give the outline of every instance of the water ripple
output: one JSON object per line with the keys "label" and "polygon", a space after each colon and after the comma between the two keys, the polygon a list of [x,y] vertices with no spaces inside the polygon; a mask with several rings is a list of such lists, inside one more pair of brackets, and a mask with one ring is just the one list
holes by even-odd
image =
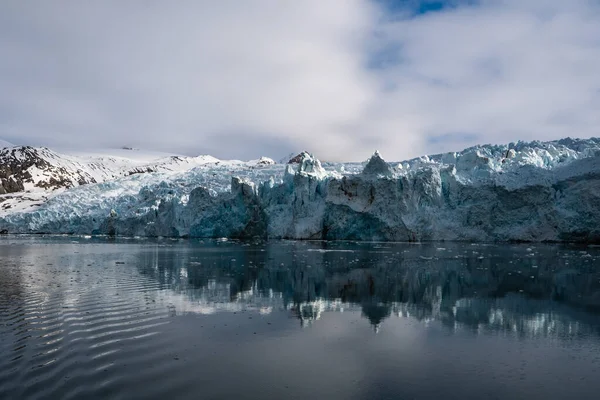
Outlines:
{"label": "water ripple", "polygon": [[[596,306],[600,285],[600,272],[584,265],[575,274],[571,268],[556,272],[560,257],[549,256],[518,266],[507,266],[523,258],[521,248],[510,248],[510,263],[497,264],[492,253],[483,258],[484,249],[477,247],[477,253],[469,246],[432,249],[409,246],[384,252],[338,248],[310,251],[311,243],[282,244],[271,254],[239,245],[233,257],[222,244],[194,253],[183,247],[176,251],[167,245],[129,247],[113,243],[68,244],[51,242],[13,248],[4,244],[0,256],[0,399],[54,399],[105,398],[118,399],[179,397],[183,393],[198,393],[194,387],[230,374],[228,368],[247,362],[242,371],[258,381],[264,371],[255,364],[279,376],[283,364],[291,370],[297,367],[294,357],[284,357],[286,351],[301,359],[318,359],[329,371],[350,366],[354,351],[339,351],[337,363],[327,364],[328,351],[346,340],[353,349],[378,342],[371,336],[356,336],[357,343],[348,338],[312,350],[305,344],[322,344],[319,340],[294,342],[294,332],[287,327],[274,339],[265,318],[279,309],[285,314],[284,324],[291,322],[295,328],[324,322],[322,316],[337,310],[343,317],[368,319],[367,335],[374,334],[382,323],[395,317],[428,324],[436,320],[456,333],[466,327],[479,334],[488,332],[538,339],[549,338],[556,342],[600,337],[599,324],[590,323],[584,308]],[[196,355],[194,370],[181,361],[195,345],[205,347]],[[393,346],[376,348],[374,354],[391,352],[414,340],[393,340]],[[230,340],[221,350],[231,358],[230,363],[221,362],[213,347]],[[220,325],[204,326],[205,321],[221,318],[226,314],[237,316]],[[276,349],[272,364],[262,360],[268,343]],[[330,324],[319,339],[335,337],[340,330]],[[363,332],[352,319],[346,335]],[[195,330],[175,329],[181,321],[191,322]],[[443,263],[437,261],[438,253],[453,250]],[[226,393],[234,393],[235,386],[226,381]],[[559,307],[577,307],[577,314]],[[556,296],[564,303],[551,303]],[[424,362],[431,369],[435,362]],[[310,328],[300,332],[310,334]]]}
{"label": "water ripple", "polygon": [[125,359],[129,364],[140,363],[154,364],[165,357],[167,342],[155,339],[160,336],[159,328],[169,323],[169,310],[155,295],[160,292],[159,283],[149,277],[140,276],[137,270],[129,268],[110,269],[114,262],[106,261],[104,270],[92,265],[98,261],[94,256],[89,260],[61,256],[50,261],[43,252],[22,263],[0,265],[0,270],[6,282],[0,290],[0,352],[5,358],[0,363],[0,398],[80,398],[93,393],[112,393],[132,376],[114,374]]}

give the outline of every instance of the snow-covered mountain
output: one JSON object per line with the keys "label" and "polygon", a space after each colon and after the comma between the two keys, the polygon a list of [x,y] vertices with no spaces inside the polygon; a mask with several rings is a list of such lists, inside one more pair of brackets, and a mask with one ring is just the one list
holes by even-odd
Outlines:
{"label": "snow-covered mountain", "polygon": [[59,153],[44,147],[14,146],[0,149],[0,196],[0,210],[7,212],[23,211],[42,204],[49,198],[67,189],[83,185],[105,182],[140,173],[169,172],[183,172],[203,164],[217,164],[219,160],[211,156],[191,157],[130,149],[109,149],[104,151]]}
{"label": "snow-covered mountain", "polygon": [[2,149],[8,147],[12,147],[15,146],[11,143],[7,141],[0,139],[0,149]]}
{"label": "snow-covered mountain", "polygon": [[[376,152],[367,163],[321,163],[309,153],[302,153],[294,164],[277,164],[267,158],[248,162],[218,160],[211,157],[165,157],[151,162],[103,156],[61,156],[49,150],[24,148],[4,156],[0,165],[22,165],[10,169],[12,179],[23,182],[24,192],[0,195],[0,230],[17,233],[37,232],[145,236],[379,240],[562,241],[600,242],[600,139],[564,139],[559,141],[477,146],[460,152],[426,156],[390,165]],[[45,193],[37,202],[24,199],[34,193]],[[23,169],[38,157],[51,165],[37,161]]]}

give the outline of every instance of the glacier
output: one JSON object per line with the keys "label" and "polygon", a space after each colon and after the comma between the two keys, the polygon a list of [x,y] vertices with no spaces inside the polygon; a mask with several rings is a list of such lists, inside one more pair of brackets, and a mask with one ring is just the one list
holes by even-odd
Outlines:
{"label": "glacier", "polygon": [[398,241],[567,241],[591,243],[600,242],[600,139],[567,139],[547,142],[520,142],[503,145],[479,145],[462,151],[421,157],[401,162],[387,163],[377,151],[364,163],[321,163],[314,155],[304,152],[291,164],[276,163],[266,158],[249,162],[218,160],[208,156],[183,168],[153,168],[64,189],[29,207],[5,210],[0,213],[0,231],[11,233],[57,233],[91,235],[337,240]]}

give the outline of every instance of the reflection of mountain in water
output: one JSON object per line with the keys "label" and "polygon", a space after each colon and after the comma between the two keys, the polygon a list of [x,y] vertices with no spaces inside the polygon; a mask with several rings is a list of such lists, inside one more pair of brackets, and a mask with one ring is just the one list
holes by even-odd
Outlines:
{"label": "reflection of mountain in water", "polygon": [[461,244],[447,245],[443,249],[432,246],[316,243],[297,242],[256,245],[218,242],[181,251],[158,250],[144,253],[142,273],[150,275],[169,288],[185,295],[179,307],[183,311],[190,307],[208,312],[222,310],[256,309],[264,313],[278,307],[289,310],[304,323],[319,319],[324,312],[349,309],[359,310],[376,328],[391,315],[412,317],[421,320],[437,320],[449,326],[462,326],[479,330],[512,331],[527,335],[551,335],[580,333],[592,330],[598,332],[597,313],[600,309],[600,272],[594,267],[600,260],[600,252],[595,248],[580,249],[551,246],[539,246],[535,249],[519,246],[474,246]]}

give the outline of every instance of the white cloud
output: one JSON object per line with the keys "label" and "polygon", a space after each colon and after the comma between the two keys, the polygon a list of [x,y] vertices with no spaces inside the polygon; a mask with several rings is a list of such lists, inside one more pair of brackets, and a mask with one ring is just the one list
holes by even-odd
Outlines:
{"label": "white cloud", "polygon": [[[291,1],[263,0],[180,1],[26,2],[10,0],[0,4],[0,88],[0,137],[10,141],[52,145],[111,146],[130,145],[190,153],[210,152],[220,157],[256,157],[266,148],[274,157],[307,148],[323,159],[363,160],[378,147],[387,159],[399,159],[433,151],[456,150],[476,142],[503,142],[520,139],[548,139],[566,136],[593,136],[600,123],[600,41],[599,6],[592,1],[530,0],[484,1],[481,5],[458,7],[414,17],[391,18],[371,0],[319,0]],[[368,67],[379,60],[368,60],[379,49],[394,61],[383,68]]]}
{"label": "white cloud", "polygon": [[[588,1],[564,1],[507,0],[503,1],[485,1],[482,5],[458,7],[451,10],[387,23],[381,28],[388,40],[398,48],[401,62],[382,71],[380,75],[397,89],[383,100],[379,110],[386,110],[391,122],[399,118],[411,122],[413,135],[423,151],[442,151],[477,142],[505,142],[514,140],[553,139],[566,136],[587,137],[599,134],[600,118],[600,73],[600,7]],[[465,143],[440,143],[428,145],[427,137],[465,133],[469,138]],[[398,135],[395,147],[399,147],[403,139]]]}
{"label": "white cloud", "polygon": [[357,117],[373,93],[368,75],[362,68],[362,41],[374,17],[374,8],[359,0],[343,0],[284,2],[272,0],[244,1],[140,2],[82,2],[76,1],[24,3],[15,1],[2,5],[2,46],[8,56],[0,61],[5,92],[0,106],[6,118],[2,128],[11,139],[20,136],[48,143],[125,143],[183,151],[214,150],[227,157],[229,147],[236,147],[235,141],[219,142],[219,136],[256,135],[262,140],[278,137],[291,138],[295,146],[304,147],[321,135],[325,142],[342,131],[338,127]]}

